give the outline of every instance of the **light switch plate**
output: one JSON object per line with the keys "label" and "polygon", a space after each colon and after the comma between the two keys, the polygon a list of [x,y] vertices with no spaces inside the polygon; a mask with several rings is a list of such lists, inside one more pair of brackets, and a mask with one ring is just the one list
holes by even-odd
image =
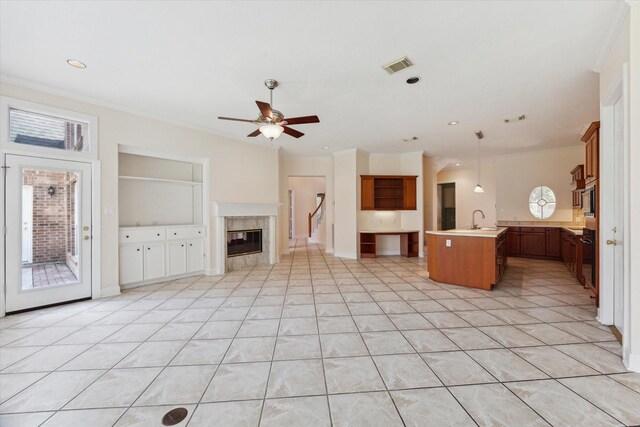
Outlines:
{"label": "light switch plate", "polygon": [[446,247],[451,247],[452,245],[452,241],[450,239],[446,239],[445,243],[446,245]]}

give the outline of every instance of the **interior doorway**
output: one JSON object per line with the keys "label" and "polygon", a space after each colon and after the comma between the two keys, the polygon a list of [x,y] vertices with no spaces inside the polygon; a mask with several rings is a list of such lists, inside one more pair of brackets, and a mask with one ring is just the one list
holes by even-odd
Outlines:
{"label": "interior doorway", "polygon": [[439,230],[448,230],[456,228],[456,194],[455,183],[447,183],[443,184],[438,184],[439,222]]}
{"label": "interior doorway", "polygon": [[290,238],[308,238],[310,242],[324,244],[326,233],[326,203],[324,203],[324,199],[326,184],[324,176],[288,176],[289,205],[289,210]]}

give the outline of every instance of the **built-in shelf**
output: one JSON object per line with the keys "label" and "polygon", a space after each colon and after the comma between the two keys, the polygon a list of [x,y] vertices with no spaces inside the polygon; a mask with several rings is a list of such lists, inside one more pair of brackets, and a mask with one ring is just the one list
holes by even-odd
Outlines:
{"label": "built-in shelf", "polygon": [[132,176],[119,176],[119,179],[124,180],[142,181],[153,182],[171,183],[189,185],[203,185],[199,182],[180,180],[167,179],[157,178],[144,177]]}

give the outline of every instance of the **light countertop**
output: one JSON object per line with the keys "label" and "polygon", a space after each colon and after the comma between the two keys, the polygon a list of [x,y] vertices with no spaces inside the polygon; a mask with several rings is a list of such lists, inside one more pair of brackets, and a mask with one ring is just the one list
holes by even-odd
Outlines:
{"label": "light countertop", "polygon": [[567,231],[572,233],[577,236],[582,236],[584,227],[580,226],[569,226],[547,225],[510,225],[505,227],[534,228],[559,228]]}
{"label": "light countertop", "polygon": [[421,230],[415,230],[407,229],[409,230],[401,229],[389,229],[387,230],[359,230],[359,233],[377,233],[381,234],[388,233],[411,233],[418,232]]}
{"label": "light countertop", "polygon": [[446,236],[454,236],[475,237],[479,237],[496,238],[503,233],[507,231],[508,227],[496,227],[498,228],[486,229],[455,229],[451,230],[431,231],[427,231],[424,233],[428,234]]}

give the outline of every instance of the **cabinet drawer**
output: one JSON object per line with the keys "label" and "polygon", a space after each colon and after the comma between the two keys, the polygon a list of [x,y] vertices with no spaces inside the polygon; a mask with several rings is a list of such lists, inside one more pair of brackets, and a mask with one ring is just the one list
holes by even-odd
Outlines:
{"label": "cabinet drawer", "polygon": [[172,240],[181,239],[204,238],[206,235],[206,231],[204,226],[194,226],[190,227],[167,227],[167,239]]}
{"label": "cabinet drawer", "polygon": [[156,241],[161,241],[165,240],[166,236],[164,228],[146,228],[142,229],[123,229],[119,231],[119,241],[121,244],[126,243],[151,242]]}
{"label": "cabinet drawer", "polygon": [[545,227],[521,227],[520,230],[525,233],[545,233],[546,230]]}

